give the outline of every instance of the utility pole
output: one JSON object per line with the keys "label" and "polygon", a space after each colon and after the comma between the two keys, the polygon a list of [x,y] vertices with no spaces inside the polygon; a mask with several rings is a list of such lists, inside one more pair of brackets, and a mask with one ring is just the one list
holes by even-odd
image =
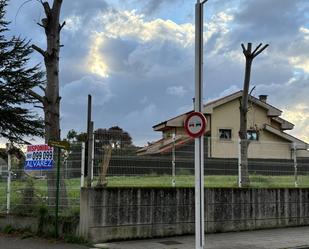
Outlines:
{"label": "utility pole", "polygon": [[[203,135],[195,139],[195,249],[204,249],[205,245],[204,224],[204,137]],[[194,108],[195,112],[202,112],[203,106],[203,42],[203,4],[207,2],[207,0],[202,1],[198,0],[195,6],[195,95]]]}

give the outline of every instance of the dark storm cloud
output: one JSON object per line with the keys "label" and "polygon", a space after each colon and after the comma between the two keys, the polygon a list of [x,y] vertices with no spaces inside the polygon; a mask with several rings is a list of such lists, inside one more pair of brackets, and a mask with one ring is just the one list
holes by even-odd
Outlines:
{"label": "dark storm cloud", "polygon": [[[144,14],[149,15],[153,15],[159,12],[164,8],[168,8],[170,6],[175,6],[176,3],[179,6],[184,3],[185,0],[123,0],[129,3],[131,3],[141,5],[141,10]],[[193,2],[192,5],[193,7]]]}
{"label": "dark storm cloud", "polygon": [[99,11],[105,11],[109,6],[106,2],[105,0],[64,0],[63,3],[63,7],[62,16],[64,17],[73,14],[75,15],[86,16],[89,18]]}
{"label": "dark storm cloud", "polygon": [[234,31],[237,31],[239,37],[242,37],[246,39],[260,39],[267,40],[279,38],[280,39],[285,39],[293,35],[297,35],[299,27],[305,23],[306,19],[305,10],[306,12],[306,6],[303,1],[297,0],[258,0],[260,1],[252,0],[241,1],[239,12],[238,10],[235,14],[235,24],[240,26]]}

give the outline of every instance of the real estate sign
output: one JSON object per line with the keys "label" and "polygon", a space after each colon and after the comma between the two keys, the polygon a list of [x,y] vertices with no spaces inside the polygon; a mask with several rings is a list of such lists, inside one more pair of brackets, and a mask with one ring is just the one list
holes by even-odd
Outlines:
{"label": "real estate sign", "polygon": [[27,148],[25,165],[24,169],[27,170],[49,170],[53,168],[53,147],[47,146],[49,145],[43,144],[45,145],[28,145]]}

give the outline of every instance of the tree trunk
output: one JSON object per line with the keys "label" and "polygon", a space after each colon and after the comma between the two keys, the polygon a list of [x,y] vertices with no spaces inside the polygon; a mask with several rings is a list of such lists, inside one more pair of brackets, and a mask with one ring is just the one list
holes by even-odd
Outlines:
{"label": "tree trunk", "polygon": [[[243,93],[241,102],[240,113],[240,129],[239,134],[241,146],[241,184],[244,188],[250,185],[250,182],[248,168],[248,150],[249,142],[247,138],[247,121],[248,103],[248,99],[251,70],[252,60],[253,59],[247,58],[246,59],[245,77],[244,82]],[[251,48],[250,46],[250,50],[251,52]]]}
{"label": "tree trunk", "polygon": [[249,88],[250,84],[251,68],[253,60],[259,54],[268,47],[268,44],[264,45],[261,49],[262,43],[257,46],[253,52],[252,49],[252,43],[248,43],[247,48],[242,44],[241,44],[246,60],[245,74],[243,90],[242,98],[240,108],[240,128],[239,132],[241,151],[241,177],[240,182],[242,187],[249,187],[250,183],[248,168],[248,147],[250,142],[247,137],[247,118],[248,106]]}
{"label": "tree trunk", "polygon": [[[60,107],[59,84],[59,63],[60,41],[60,32],[65,24],[60,25],[59,20],[62,0],[54,0],[51,8],[48,2],[42,2],[46,17],[42,19],[42,24],[38,24],[45,29],[47,43],[47,47],[46,51],[34,45],[32,47],[43,55],[46,68],[46,76],[47,82],[45,90],[44,88],[45,93],[44,97],[37,98],[42,102],[44,110],[45,126],[45,140],[47,144],[49,140],[60,140]],[[47,171],[48,199],[48,205],[55,205],[56,189],[56,167],[51,171]],[[60,187],[61,185],[60,194],[60,206],[67,206],[67,196],[64,178],[63,170],[61,170]]]}

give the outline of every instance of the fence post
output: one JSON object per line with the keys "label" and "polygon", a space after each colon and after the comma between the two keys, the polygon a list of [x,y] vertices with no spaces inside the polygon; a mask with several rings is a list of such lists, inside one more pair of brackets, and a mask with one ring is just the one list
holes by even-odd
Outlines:
{"label": "fence post", "polygon": [[85,167],[85,144],[83,141],[81,144],[81,188],[84,187],[84,179],[85,175],[84,177]]}
{"label": "fence post", "polygon": [[240,188],[242,187],[241,176],[242,178],[241,173],[241,141],[239,137],[238,140],[238,187]]}
{"label": "fence post", "polygon": [[92,126],[92,144],[91,148],[92,146],[91,162],[91,172],[90,170],[91,176],[91,186],[95,185],[94,184],[94,155],[95,145],[94,132],[93,123]]}
{"label": "fence post", "polygon": [[8,166],[7,171],[8,174],[7,179],[7,211],[6,209],[7,214],[10,214],[10,207],[11,191],[11,153],[10,155],[11,144],[8,143],[6,144],[8,157],[7,166]]}
{"label": "fence post", "polygon": [[176,132],[174,132],[173,134],[172,141],[173,139],[172,155],[172,186],[175,187],[176,183],[175,174],[176,176],[175,167],[176,166],[175,163],[176,158],[175,153],[175,144],[176,136]]}
{"label": "fence post", "polygon": [[92,175],[93,170],[92,167],[93,163],[92,165],[93,159],[92,161],[93,147],[93,128],[94,124],[92,120],[90,123],[90,125],[88,135],[88,153],[87,157],[88,161],[87,162],[87,170],[88,168],[87,175],[87,187],[91,187],[92,185],[93,176]]}
{"label": "fence post", "polygon": [[296,143],[293,143],[293,151],[294,167],[294,186],[297,187],[298,187],[298,176],[297,161],[297,148]]}

